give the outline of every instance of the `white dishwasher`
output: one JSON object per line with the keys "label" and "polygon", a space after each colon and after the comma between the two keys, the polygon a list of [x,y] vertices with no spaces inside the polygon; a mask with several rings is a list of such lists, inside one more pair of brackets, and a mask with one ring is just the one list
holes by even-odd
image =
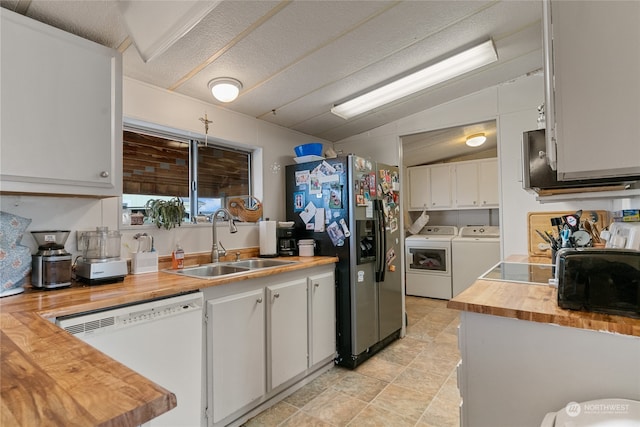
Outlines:
{"label": "white dishwasher", "polygon": [[149,301],[105,310],[58,318],[55,322],[62,328],[114,359],[174,393],[177,399],[177,407],[145,424],[145,426],[188,427],[200,427],[204,422],[203,398],[203,296],[202,292],[188,294]]}

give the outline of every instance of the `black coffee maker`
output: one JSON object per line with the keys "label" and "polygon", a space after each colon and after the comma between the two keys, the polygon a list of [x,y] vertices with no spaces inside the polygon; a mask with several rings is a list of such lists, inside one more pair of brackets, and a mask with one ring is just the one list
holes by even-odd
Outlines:
{"label": "black coffee maker", "polygon": [[294,227],[292,223],[289,227],[288,223],[287,225],[279,225],[277,228],[278,252],[280,256],[293,256],[297,255],[297,245],[296,240],[294,234]]}

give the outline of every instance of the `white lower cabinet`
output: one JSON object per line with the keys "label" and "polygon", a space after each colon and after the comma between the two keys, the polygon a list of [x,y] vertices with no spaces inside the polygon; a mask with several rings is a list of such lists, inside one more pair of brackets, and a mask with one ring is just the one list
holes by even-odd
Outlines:
{"label": "white lower cabinet", "polygon": [[307,379],[332,367],[335,354],[335,291],[334,264],[323,266],[211,287],[203,290],[207,304],[207,410],[208,426],[240,425],[256,412],[278,402]]}
{"label": "white lower cabinet", "polygon": [[212,413],[213,423],[217,423],[241,408],[261,397],[266,392],[266,381],[264,357],[265,351],[265,316],[264,289],[252,291],[208,301],[207,309],[209,337],[211,344],[208,355],[212,387],[213,403]]}
{"label": "white lower cabinet", "polygon": [[268,305],[268,338],[270,374],[270,389],[276,388],[307,369],[308,361],[308,322],[307,281],[305,277],[297,280],[267,287]]}
{"label": "white lower cabinet", "polygon": [[310,353],[309,364],[310,367],[329,358],[334,358],[336,349],[335,306],[335,281],[333,272],[321,274],[309,277],[310,309],[310,343],[309,355]]}
{"label": "white lower cabinet", "polygon": [[462,311],[460,315],[459,341],[462,361],[458,368],[458,385],[462,400],[460,419],[460,427],[493,426],[539,426],[547,413],[558,411],[570,402],[582,402],[612,397],[637,400],[639,395],[640,363],[640,337],[596,331],[512,318]]}

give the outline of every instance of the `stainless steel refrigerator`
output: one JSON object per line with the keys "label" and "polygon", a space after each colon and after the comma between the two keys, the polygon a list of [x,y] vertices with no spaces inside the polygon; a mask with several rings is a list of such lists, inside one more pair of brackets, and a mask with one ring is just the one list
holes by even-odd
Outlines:
{"label": "stainless steel refrigerator", "polygon": [[374,162],[354,155],[330,159],[322,159],[286,167],[286,209],[287,221],[294,221],[296,239],[314,239],[316,247],[315,255],[337,256],[340,260],[336,265],[336,305],[337,363],[352,369],[399,336],[403,318],[402,308],[400,238],[399,175],[397,167]]}

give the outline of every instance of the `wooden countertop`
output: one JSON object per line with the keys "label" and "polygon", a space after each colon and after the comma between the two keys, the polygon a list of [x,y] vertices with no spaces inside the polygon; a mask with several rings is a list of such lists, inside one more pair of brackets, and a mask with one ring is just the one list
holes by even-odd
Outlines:
{"label": "wooden countertop", "polygon": [[176,396],[170,391],[163,388],[112,359],[58,327],[47,319],[72,314],[164,297],[249,279],[335,263],[338,259],[334,257],[286,257],[299,263],[250,272],[239,276],[210,279],[191,278],[163,272],[127,276],[123,282],[113,284],[89,286],[77,283],[66,289],[42,290],[27,288],[24,293],[0,299],[0,426],[138,426],[176,407]]}
{"label": "wooden countertop", "polygon": [[[471,286],[448,302],[447,307],[460,310],[498,316],[598,331],[616,333],[640,337],[640,320],[629,317],[563,309],[557,306],[557,288],[546,285],[537,285],[480,279],[475,282]],[[549,263],[550,259],[542,258],[532,258],[524,256],[511,256],[505,261],[512,262]]]}

